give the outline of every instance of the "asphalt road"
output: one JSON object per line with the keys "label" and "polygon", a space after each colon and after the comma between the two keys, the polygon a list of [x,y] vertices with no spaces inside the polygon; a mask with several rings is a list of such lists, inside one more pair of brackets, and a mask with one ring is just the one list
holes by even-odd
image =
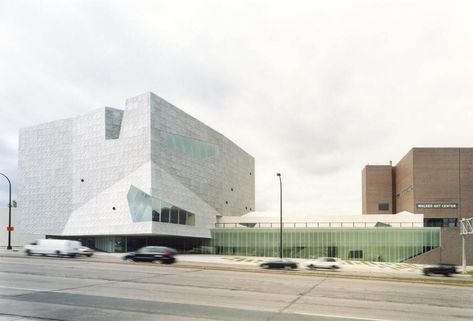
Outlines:
{"label": "asphalt road", "polygon": [[267,273],[224,271],[180,267],[155,264],[113,263],[57,258],[28,258],[0,257],[0,320],[26,320],[38,318],[45,320],[167,320],[171,321],[236,320],[292,320],[296,321],[303,320],[430,320],[473,320],[473,293],[470,287],[460,287],[445,285],[413,284],[379,281],[332,278],[317,276],[294,275],[289,271],[277,274]]}

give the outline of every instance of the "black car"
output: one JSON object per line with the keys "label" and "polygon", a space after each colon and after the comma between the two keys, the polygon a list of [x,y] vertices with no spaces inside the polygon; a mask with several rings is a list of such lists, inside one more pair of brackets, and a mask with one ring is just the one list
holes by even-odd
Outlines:
{"label": "black car", "polygon": [[152,262],[165,263],[170,264],[175,262],[176,260],[175,258],[176,250],[168,247],[160,246],[146,246],[148,247],[143,247],[134,252],[127,253],[123,258],[126,261],[131,261]]}
{"label": "black car", "polygon": [[298,266],[296,262],[290,260],[284,259],[280,259],[278,260],[274,260],[266,261],[260,264],[260,267],[270,269],[270,268],[279,269],[296,269]]}
{"label": "black car", "polygon": [[427,275],[434,274],[442,274],[445,276],[449,276],[453,274],[457,273],[456,266],[452,264],[447,264],[443,263],[441,264],[434,265],[427,267],[426,266],[423,270],[424,275],[429,276]]}

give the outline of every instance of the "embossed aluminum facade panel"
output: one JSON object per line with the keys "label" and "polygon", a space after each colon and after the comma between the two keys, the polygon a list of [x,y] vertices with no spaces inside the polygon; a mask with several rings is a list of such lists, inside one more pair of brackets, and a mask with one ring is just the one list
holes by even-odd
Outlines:
{"label": "embossed aluminum facade panel", "polygon": [[[254,158],[224,136],[152,93],[147,93],[127,100],[125,110],[106,107],[84,115],[25,128],[20,131],[19,156],[19,205],[20,225],[25,232],[61,236],[98,235],[167,235],[208,238],[218,215],[242,215],[255,209]],[[163,209],[180,214],[179,224],[161,221],[133,221],[131,210],[153,211],[153,218],[165,217],[160,208],[146,209],[129,202],[128,194],[132,187],[148,195],[153,204],[167,204]]]}

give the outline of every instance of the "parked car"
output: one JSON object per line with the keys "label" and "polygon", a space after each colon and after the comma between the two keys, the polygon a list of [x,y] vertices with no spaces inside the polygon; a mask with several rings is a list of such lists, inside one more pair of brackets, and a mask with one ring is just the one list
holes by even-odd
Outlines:
{"label": "parked car", "polygon": [[79,249],[81,246],[81,242],[77,241],[70,240],[54,239],[41,239],[32,242],[24,246],[25,253],[28,255],[38,254],[43,255],[51,255],[64,256],[75,257],[80,255]]}
{"label": "parked car", "polygon": [[127,253],[123,258],[126,262],[127,261],[135,262],[133,261],[152,262],[166,263],[169,264],[176,262],[175,255],[177,252],[176,250],[168,247],[160,246],[146,246],[148,247],[143,247],[134,252]]}
{"label": "parked car", "polygon": [[453,264],[439,263],[441,264],[438,264],[426,267],[423,270],[423,274],[427,276],[431,274],[442,274],[445,276],[449,276],[453,274],[457,273],[456,266]]}
{"label": "parked car", "polygon": [[87,257],[91,257],[93,255],[95,251],[94,250],[90,248],[85,246],[81,246],[79,249],[80,255],[87,256]]}
{"label": "parked car", "polygon": [[310,269],[329,269],[333,270],[338,269],[341,267],[341,262],[339,259],[332,257],[321,257],[307,263],[307,267]]}
{"label": "parked car", "polygon": [[272,268],[277,269],[296,269],[299,265],[295,262],[287,259],[280,259],[276,260],[272,260],[266,261],[260,264],[260,267],[270,269]]}

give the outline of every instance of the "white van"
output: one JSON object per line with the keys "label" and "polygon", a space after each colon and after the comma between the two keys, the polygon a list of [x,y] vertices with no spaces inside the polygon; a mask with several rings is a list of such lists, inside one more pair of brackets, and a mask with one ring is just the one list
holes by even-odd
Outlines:
{"label": "white van", "polygon": [[28,255],[36,254],[47,255],[68,256],[72,257],[79,256],[80,254],[79,250],[81,246],[81,242],[77,241],[56,239],[41,239],[33,242],[29,244],[24,247],[25,253]]}

